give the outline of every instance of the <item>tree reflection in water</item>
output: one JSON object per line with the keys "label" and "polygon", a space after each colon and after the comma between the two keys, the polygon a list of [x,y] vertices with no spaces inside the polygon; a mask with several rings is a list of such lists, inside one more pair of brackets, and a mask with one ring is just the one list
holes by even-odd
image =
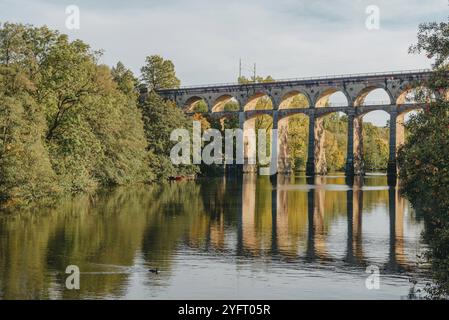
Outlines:
{"label": "tree reflection in water", "polygon": [[[61,202],[58,207],[37,212],[18,212],[0,215],[0,299],[90,298],[123,297],[132,289],[133,276],[137,274],[147,287],[154,288],[171,286],[170,280],[178,267],[195,269],[194,261],[182,261],[183,253],[188,252],[210,259],[218,259],[236,267],[249,261],[260,266],[271,265],[277,268],[316,267],[315,263],[341,270],[363,269],[370,264],[379,264],[384,272],[390,274],[416,272],[416,252],[406,246],[404,215],[407,211],[407,222],[416,225],[406,203],[395,187],[387,188],[385,176],[347,181],[343,176],[317,177],[311,180],[303,177],[278,176],[274,178],[245,175],[240,178],[225,178],[184,181],[158,186],[114,189],[105,191],[92,198],[81,196]],[[370,225],[365,223],[365,219],[372,219],[375,210],[385,212],[389,220],[389,243],[374,243]],[[65,290],[65,267],[75,264],[82,271],[80,291]],[[161,271],[157,276],[147,271],[151,268],[157,268]]]}
{"label": "tree reflection in water", "polygon": [[428,249],[422,255],[426,263],[430,263],[431,273],[433,281],[427,283],[425,288],[426,298],[435,299],[449,299],[449,214],[448,216],[449,208],[445,208],[441,203],[426,201],[425,204],[421,202],[414,203],[418,218],[424,219],[425,228],[423,234],[425,241],[428,245]]}

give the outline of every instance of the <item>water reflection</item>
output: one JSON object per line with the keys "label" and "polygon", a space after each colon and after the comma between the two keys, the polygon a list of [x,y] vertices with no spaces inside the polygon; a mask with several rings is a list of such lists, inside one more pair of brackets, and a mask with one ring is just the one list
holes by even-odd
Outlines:
{"label": "water reflection", "polygon": [[[401,197],[396,187],[388,187],[386,177],[374,176],[348,181],[342,176],[317,177],[312,180],[301,177],[280,176],[274,178],[246,175],[239,179],[225,178],[173,183],[169,185],[105,191],[94,198],[80,197],[63,201],[58,208],[34,213],[18,212],[0,215],[0,297],[5,299],[90,298],[228,298],[232,297],[323,298],[337,297],[360,298],[362,294],[368,297],[399,297],[406,294],[408,287],[406,273],[417,272],[416,255],[421,249],[419,236],[422,226],[416,221],[408,203]],[[372,294],[364,288],[365,265],[377,264],[390,278],[384,290]],[[73,264],[79,266],[81,271],[81,289],[77,291],[65,290],[65,267]],[[353,281],[355,287],[337,295],[332,281]],[[161,272],[157,275],[148,272],[148,268],[158,268]]]}

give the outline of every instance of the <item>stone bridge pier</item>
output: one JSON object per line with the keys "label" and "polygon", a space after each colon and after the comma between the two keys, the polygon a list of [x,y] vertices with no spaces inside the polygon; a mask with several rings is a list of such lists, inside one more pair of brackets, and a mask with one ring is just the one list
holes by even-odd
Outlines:
{"label": "stone bridge pier", "polygon": [[323,119],[316,117],[313,113],[309,117],[309,126],[308,153],[306,167],[306,174],[311,176],[314,175],[323,175],[327,173],[327,165],[326,161],[324,145],[325,141],[325,132]]}

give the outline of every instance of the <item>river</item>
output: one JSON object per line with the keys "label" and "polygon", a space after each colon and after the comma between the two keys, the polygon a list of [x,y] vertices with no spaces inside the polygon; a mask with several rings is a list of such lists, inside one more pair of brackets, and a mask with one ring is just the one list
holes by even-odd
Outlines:
{"label": "river", "polygon": [[[423,224],[395,186],[389,188],[385,175],[369,175],[348,184],[344,176],[336,175],[316,178],[311,181],[302,176],[291,177],[279,176],[275,179],[246,175],[242,178],[210,178],[193,181],[181,181],[163,185],[104,190],[95,196],[80,196],[61,200],[53,209],[0,213],[0,298],[7,299],[405,299],[413,287],[412,279],[418,282],[417,288],[427,280],[426,266],[422,264],[419,256],[427,248],[421,239]],[[70,291],[66,286],[66,269],[70,264],[80,269],[80,288]]]}

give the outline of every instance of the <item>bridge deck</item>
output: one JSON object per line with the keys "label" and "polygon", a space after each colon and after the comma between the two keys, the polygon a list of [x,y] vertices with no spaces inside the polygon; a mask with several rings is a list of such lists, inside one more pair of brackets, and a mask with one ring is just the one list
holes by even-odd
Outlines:
{"label": "bridge deck", "polygon": [[393,79],[398,77],[403,78],[408,76],[411,78],[426,76],[433,72],[428,69],[419,69],[417,70],[394,71],[371,73],[362,73],[350,74],[334,75],[298,78],[278,79],[272,82],[250,83],[243,84],[239,83],[221,83],[198,85],[182,86],[176,89],[160,89],[156,92],[163,94],[178,92],[196,92],[213,91],[217,89],[221,89],[236,90],[244,88],[255,88],[268,85],[272,87],[290,85],[309,85],[328,82],[342,81],[349,80],[353,81],[360,80],[372,80],[378,78],[380,79],[389,78]]}

